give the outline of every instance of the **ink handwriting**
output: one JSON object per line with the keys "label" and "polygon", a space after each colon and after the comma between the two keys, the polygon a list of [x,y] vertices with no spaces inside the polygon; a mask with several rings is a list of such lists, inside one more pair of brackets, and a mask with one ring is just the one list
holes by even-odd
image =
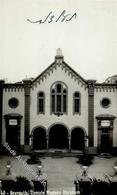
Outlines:
{"label": "ink handwriting", "polygon": [[49,23],[56,22],[57,23],[58,22],[62,22],[60,23],[64,22],[68,22],[72,20],[77,18],[77,13],[69,14],[71,13],[66,13],[66,10],[64,10],[58,15],[60,16],[56,16],[51,10],[49,13],[44,19],[40,19],[35,21],[30,19],[27,19],[28,22],[36,24],[36,23],[39,24]]}

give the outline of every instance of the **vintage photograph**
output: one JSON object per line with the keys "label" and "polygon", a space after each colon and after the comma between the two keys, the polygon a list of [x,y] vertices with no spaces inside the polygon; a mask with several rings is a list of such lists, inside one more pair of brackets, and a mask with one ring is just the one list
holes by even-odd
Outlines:
{"label": "vintage photograph", "polygon": [[32,0],[0,0],[0,195],[117,195],[117,0]]}

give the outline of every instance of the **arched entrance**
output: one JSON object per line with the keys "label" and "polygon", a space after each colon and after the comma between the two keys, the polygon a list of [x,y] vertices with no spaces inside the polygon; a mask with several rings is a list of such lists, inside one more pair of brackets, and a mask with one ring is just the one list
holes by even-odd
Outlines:
{"label": "arched entrance", "polygon": [[55,125],[50,128],[49,135],[49,148],[63,149],[67,149],[69,147],[68,138],[68,131],[66,127],[64,125],[60,124],[57,124]]}
{"label": "arched entrance", "polygon": [[46,132],[44,128],[40,127],[39,127],[35,129],[34,128],[33,135],[33,149],[36,150],[46,149],[47,146],[46,141]]}
{"label": "arched entrance", "polygon": [[76,129],[75,127],[72,131],[71,136],[71,149],[76,150],[84,150],[85,145],[84,138],[85,135],[83,129],[78,127]]}

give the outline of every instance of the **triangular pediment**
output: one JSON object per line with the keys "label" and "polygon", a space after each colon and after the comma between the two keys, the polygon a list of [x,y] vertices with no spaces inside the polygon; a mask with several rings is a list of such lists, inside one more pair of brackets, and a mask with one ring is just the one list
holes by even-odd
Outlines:
{"label": "triangular pediment", "polygon": [[87,84],[87,81],[84,79],[70,67],[67,63],[63,61],[62,63],[53,62],[50,66],[46,69],[38,76],[34,79],[32,84],[33,86],[37,85],[38,82],[40,84],[42,82],[54,73],[54,71],[58,70],[57,69],[57,67],[61,68],[65,73],[66,74],[73,79],[79,83],[77,84],[81,83],[81,85],[85,85],[86,88]]}
{"label": "triangular pediment", "polygon": [[42,82],[53,74],[54,74],[55,71],[57,71],[57,68],[61,68],[61,70],[63,70],[65,74],[66,74],[72,79],[79,84],[81,84],[81,86],[85,86],[86,89],[87,85],[87,81],[83,78],[74,70],[63,60],[63,56],[56,56],[55,59],[55,61],[47,68],[38,76],[33,80],[32,85],[33,87],[36,86]]}

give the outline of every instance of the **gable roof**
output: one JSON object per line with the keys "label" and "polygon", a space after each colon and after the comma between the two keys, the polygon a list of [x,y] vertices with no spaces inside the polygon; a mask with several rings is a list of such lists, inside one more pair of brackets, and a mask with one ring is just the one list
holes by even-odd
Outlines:
{"label": "gable roof", "polygon": [[36,85],[34,84],[39,83],[42,81],[47,78],[48,74],[50,77],[51,72],[52,74],[54,70],[58,68],[56,67],[61,67],[62,70],[65,70],[65,74],[66,73],[73,78],[76,82],[77,80],[79,84],[80,83],[83,85],[87,85],[87,81],[83,78],[74,70],[63,60],[63,56],[55,56],[55,61],[48,67],[39,75],[32,81],[32,85]]}

